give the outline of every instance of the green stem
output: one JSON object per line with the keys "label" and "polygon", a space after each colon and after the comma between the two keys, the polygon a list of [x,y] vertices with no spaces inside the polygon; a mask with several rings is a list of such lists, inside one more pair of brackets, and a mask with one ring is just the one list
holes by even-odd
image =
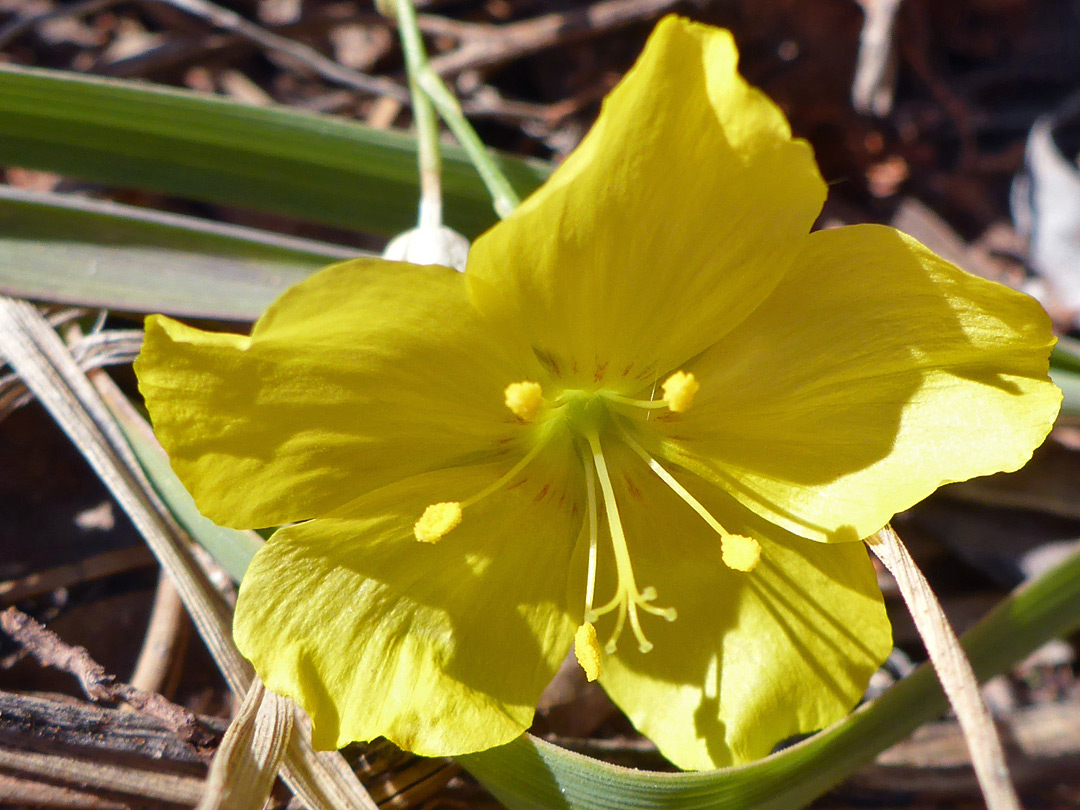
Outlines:
{"label": "green stem", "polygon": [[466,118],[458,101],[443,81],[426,63],[418,76],[418,81],[433,103],[441,116],[465,150],[489,191],[496,213],[502,218],[508,216],[520,203],[520,199]]}
{"label": "green stem", "polygon": [[[416,13],[411,0],[395,0],[395,11],[405,53],[417,124],[421,131],[421,145],[425,138],[422,107],[427,107],[429,100],[463,147],[491,195],[494,209],[501,219],[507,216],[520,204],[520,199],[466,118],[458,101],[440,77],[430,67],[419,29]],[[423,104],[417,104],[417,86],[423,90],[426,97]],[[422,151],[421,170],[423,176],[424,168]]]}
{"label": "green stem", "polygon": [[423,229],[438,229],[442,224],[442,192],[441,183],[442,167],[437,118],[430,99],[422,89],[417,79],[427,64],[427,60],[411,0],[395,0],[395,10],[407,68],[412,107],[417,129],[421,194],[418,225]]}

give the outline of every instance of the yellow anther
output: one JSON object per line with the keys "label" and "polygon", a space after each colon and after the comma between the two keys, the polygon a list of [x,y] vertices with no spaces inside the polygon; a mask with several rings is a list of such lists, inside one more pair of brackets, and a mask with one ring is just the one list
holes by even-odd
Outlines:
{"label": "yellow anther", "polygon": [[428,506],[421,517],[414,525],[414,535],[418,541],[428,543],[435,543],[461,523],[462,517],[462,509],[459,502],[442,502]]}
{"label": "yellow anther", "polygon": [[722,560],[731,569],[743,572],[751,572],[760,561],[761,549],[759,542],[753,538],[736,534],[728,534],[722,537]]}
{"label": "yellow anther", "polygon": [[535,419],[543,403],[542,389],[538,383],[529,381],[511,383],[505,390],[505,403],[509,410],[524,421],[529,422]]}
{"label": "yellow anther", "polygon": [[584,672],[588,681],[593,682],[599,677],[601,666],[601,653],[597,633],[593,624],[585,621],[577,630],[575,634],[574,649],[575,655]]}
{"label": "yellow anther", "polygon": [[693,400],[700,387],[693,374],[681,371],[677,371],[669,377],[662,383],[663,399],[671,412],[680,413],[686,411],[691,407]]}

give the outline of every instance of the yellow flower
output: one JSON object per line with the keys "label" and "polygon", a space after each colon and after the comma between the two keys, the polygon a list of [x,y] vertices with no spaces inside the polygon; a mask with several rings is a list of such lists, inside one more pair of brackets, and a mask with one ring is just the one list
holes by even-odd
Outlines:
{"label": "yellow flower", "polygon": [[364,259],[333,266],[282,295],[246,337],[205,332],[152,316],[137,370],[152,418],[176,470],[208,517],[233,528],[284,525],[252,562],[237,603],[235,638],[270,689],[298,700],[313,717],[316,745],[337,746],[382,735],[423,754],[459,754],[506,743],[528,727],[540,693],[570,648],[642,732],[682,768],[721,766],[762,756],[781,738],[826,726],[849,710],[890,648],[890,630],[861,539],[944,483],[1021,466],[1051,427],[1060,397],[1046,376],[1051,335],[1047,318],[1031,299],[965,274],[891,228],[860,226],[809,233],[826,193],[808,145],[793,138],[779,109],[738,76],[733,38],[724,32],[670,17],[660,24],[638,63],[608,99],[594,129],[545,186],[474,244],[465,272]]}

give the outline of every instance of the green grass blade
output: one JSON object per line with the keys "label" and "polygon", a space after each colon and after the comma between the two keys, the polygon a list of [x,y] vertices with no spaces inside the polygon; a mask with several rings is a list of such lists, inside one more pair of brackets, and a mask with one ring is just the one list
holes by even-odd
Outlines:
{"label": "green grass blade", "polygon": [[1080,341],[1066,336],[1060,336],[1051,353],[1051,367],[1069,371],[1080,374]]}
{"label": "green grass blade", "polygon": [[1080,416],[1080,373],[1052,367],[1050,374],[1052,381],[1062,390],[1063,398],[1061,413],[1066,416]]}
{"label": "green grass blade", "polygon": [[1050,361],[1050,372],[1052,380],[1061,388],[1063,395],[1062,414],[1070,416],[1080,416],[1080,341],[1062,335],[1052,351]]}
{"label": "green grass blade", "polygon": [[36,194],[0,186],[0,293],[30,299],[139,312],[165,312],[179,316],[242,321],[254,320],[278,294],[326,264],[359,255],[359,251],[335,245],[281,236],[252,229],[208,223],[201,220],[55,194]]}
{"label": "green grass blade", "polygon": [[[25,68],[0,67],[0,163],[52,171],[110,185],[145,188],[194,199],[243,206],[346,228],[393,234],[414,227],[419,196],[414,138],[328,117],[308,114],[282,107],[251,107],[216,97],[119,81]],[[460,148],[447,148],[444,153],[444,193],[447,224],[472,238],[496,221],[486,189]],[[551,171],[545,163],[499,155],[498,164],[522,196],[537,187]]]}
{"label": "green grass blade", "polygon": [[[875,701],[829,729],[793,747],[749,765],[711,772],[670,774],[650,773],[613,766],[557,748],[533,737],[524,737],[500,748],[457,759],[510,809],[553,808],[580,810],[622,810],[636,808],[678,808],[688,810],[784,810],[801,807],[945,709],[946,702],[933,672],[925,665]],[[1001,672],[1049,640],[1080,627],[1080,553],[1008,598],[962,639],[978,676],[983,680]]]}

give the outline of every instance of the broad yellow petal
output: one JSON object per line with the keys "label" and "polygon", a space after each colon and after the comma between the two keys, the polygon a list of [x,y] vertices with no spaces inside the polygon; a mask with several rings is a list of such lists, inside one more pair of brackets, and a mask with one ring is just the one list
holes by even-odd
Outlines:
{"label": "broad yellow petal", "polygon": [[665,455],[727,488],[750,509],[800,535],[817,540],[857,540],[879,529],[897,512],[912,506],[942,484],[1021,467],[1049,432],[1060,405],[1060,391],[1047,380],[1048,354],[1053,340],[1047,316],[1032,298],[963,272],[893,229],[867,224],[811,234],[797,268],[741,327],[689,366],[702,386],[692,409],[657,428],[668,434]]}
{"label": "broad yellow petal", "polygon": [[465,509],[461,523],[434,545],[414,539],[413,524],[430,502],[464,500],[506,471],[490,466],[455,469],[422,475],[371,493],[349,505],[341,519],[319,519],[279,531],[254,558],[241,587],[234,628],[237,643],[270,690],[297,700],[313,718],[315,746],[329,748],[382,736],[415,753],[436,756],[461,754],[508,742],[529,727],[538,698],[571,646],[576,625],[567,615],[566,594],[574,542],[579,535],[582,511],[575,494],[556,478],[530,477]]}
{"label": "broad yellow petal", "polygon": [[481,325],[467,300],[462,275],[446,268],[364,260],[334,265],[284,293],[257,323],[251,337],[204,332],[157,315],[148,319],[146,341],[135,368],[155,429],[177,472],[206,516],[233,527],[265,527],[323,515],[367,491],[421,471],[504,452],[517,424],[503,403],[505,384],[529,373],[501,358],[498,340]]}
{"label": "broad yellow petal", "polygon": [[469,255],[467,276],[479,308],[503,321],[507,337],[515,336],[523,352],[534,351],[570,387],[600,384],[623,389],[654,380],[714,342],[750,313],[778,283],[819,211],[826,192],[807,143],[793,139],[780,109],[736,73],[737,51],[730,33],[669,16],[659,24],[638,62],[606,100],[596,126],[548,182],[506,219],[478,239]]}
{"label": "broad yellow petal", "polygon": [[[768,525],[716,488],[682,475],[682,482],[727,530],[759,538],[762,558],[750,573],[732,570],[722,560],[720,538],[654,475],[624,466],[620,478],[633,484],[620,489],[634,571],[640,584],[657,588],[656,604],[673,607],[679,612],[673,623],[649,615],[642,618],[643,629],[655,648],[643,655],[625,632],[616,652],[602,660],[599,681],[640,731],[654,741],[665,756],[683,769],[705,769],[747,762],[768,754],[776,743],[791,736],[820,729],[844,717],[861,697],[870,677],[891,650],[891,631],[867,551],[861,544],[828,545],[811,543]],[[613,579],[608,564],[597,586],[602,598]],[[611,620],[596,625],[603,642]]]}

